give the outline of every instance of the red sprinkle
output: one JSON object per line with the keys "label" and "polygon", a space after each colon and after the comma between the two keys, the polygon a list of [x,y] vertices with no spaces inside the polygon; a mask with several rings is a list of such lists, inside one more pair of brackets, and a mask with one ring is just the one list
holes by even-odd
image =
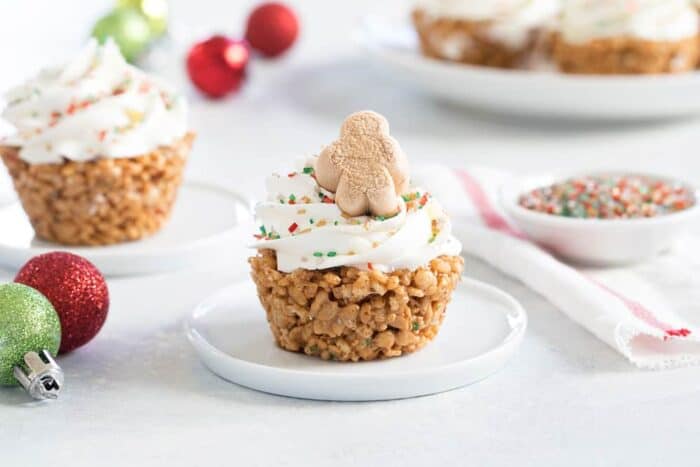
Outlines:
{"label": "red sprinkle", "polygon": [[370,261],[369,263],[368,261],[367,266],[369,270],[374,270],[373,267],[372,263]]}
{"label": "red sprinkle", "polygon": [[53,111],[50,116],[51,116],[51,121],[49,122],[49,126],[51,127],[55,126],[62,115],[61,113],[57,111]]}
{"label": "red sprinkle", "polygon": [[[288,230],[291,234],[292,233],[297,230],[298,226],[298,224],[297,223],[293,223],[289,226]],[[291,201],[290,204],[292,204]]]}
{"label": "red sprinkle", "polygon": [[102,129],[104,130],[99,131],[98,138],[100,141],[104,141],[104,140],[106,136],[106,130]]}

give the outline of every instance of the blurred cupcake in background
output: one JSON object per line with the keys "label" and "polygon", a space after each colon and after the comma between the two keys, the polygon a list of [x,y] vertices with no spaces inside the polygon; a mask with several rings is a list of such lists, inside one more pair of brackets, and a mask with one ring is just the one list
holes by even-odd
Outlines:
{"label": "blurred cupcake in background", "polygon": [[683,72],[693,69],[697,66],[700,53],[699,32],[700,19],[696,8],[687,0],[568,0],[564,6],[560,28],[553,50],[554,59],[560,70],[569,73],[594,74],[650,74]]}
{"label": "blurred cupcake in background", "polygon": [[439,59],[457,62],[503,68],[516,68],[530,60],[532,54],[542,47],[547,48],[546,42],[554,29],[560,9],[560,0],[421,0],[413,10],[413,22],[418,34],[423,55]]}
{"label": "blurred cupcake in background", "polygon": [[35,77],[4,95],[7,105],[1,116],[16,128],[16,132],[0,141],[0,154],[9,171],[22,204],[39,238],[59,243],[71,245],[104,245],[139,239],[159,230],[169,217],[181,180],[183,171],[194,137],[187,129],[187,108],[185,100],[168,86],[127,63],[112,40],[101,46],[92,39],[73,60],[62,66],[43,70]]}

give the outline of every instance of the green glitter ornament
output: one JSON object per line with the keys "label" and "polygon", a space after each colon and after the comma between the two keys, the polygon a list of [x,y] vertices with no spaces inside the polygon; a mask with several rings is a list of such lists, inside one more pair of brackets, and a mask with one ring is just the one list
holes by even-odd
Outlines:
{"label": "green glitter ornament", "polygon": [[118,0],[116,4],[120,7],[124,7],[137,9],[147,20],[153,37],[160,37],[167,31],[168,15],[168,4],[167,0]]}
{"label": "green glitter ornament", "polygon": [[137,9],[131,8],[118,8],[100,19],[95,25],[92,32],[92,36],[96,38],[100,43],[104,43],[109,37],[113,38],[116,43],[119,47],[122,54],[127,60],[131,62],[144,52],[153,38],[149,24],[147,20]]}
{"label": "green glitter ornament", "polygon": [[55,398],[62,383],[62,376],[60,370],[51,357],[57,354],[61,338],[61,330],[59,318],[54,308],[47,298],[35,289],[21,284],[13,283],[0,285],[0,386],[22,385],[34,398]]}

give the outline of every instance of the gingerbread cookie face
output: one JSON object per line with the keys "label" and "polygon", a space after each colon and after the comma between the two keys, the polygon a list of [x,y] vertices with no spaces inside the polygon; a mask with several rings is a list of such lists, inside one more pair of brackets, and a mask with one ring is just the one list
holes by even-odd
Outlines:
{"label": "gingerbread cookie face", "polygon": [[368,214],[379,216],[389,216],[397,213],[399,209],[398,195],[407,192],[409,183],[408,162],[397,141],[390,136],[388,121],[382,116],[370,110],[351,114],[343,123],[339,139],[323,149],[319,157],[315,171],[318,183],[325,189],[334,192],[336,204],[342,211],[351,216],[358,216]]}

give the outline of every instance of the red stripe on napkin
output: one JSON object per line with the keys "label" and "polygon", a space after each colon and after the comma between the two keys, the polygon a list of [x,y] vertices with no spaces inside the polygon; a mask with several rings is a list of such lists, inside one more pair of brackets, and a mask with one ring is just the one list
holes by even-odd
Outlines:
{"label": "red stripe on napkin", "polygon": [[513,227],[494,209],[487,195],[475,178],[471,176],[468,172],[459,169],[455,169],[456,174],[462,183],[465,190],[471,199],[479,214],[483,222],[490,228],[521,239],[527,240],[526,235]]}
{"label": "red stripe on napkin", "polygon": [[[503,216],[496,211],[486,193],[475,177],[464,170],[455,168],[454,172],[460,180],[465,190],[475,207],[483,223],[489,228],[523,240],[528,240],[524,233],[512,227]],[[592,278],[588,279],[618,299],[628,308],[633,315],[647,324],[665,332],[668,336],[679,337],[685,337],[691,334],[690,330],[685,328],[675,329],[671,326],[658,320],[655,315],[641,304],[624,296]]]}
{"label": "red stripe on napkin", "polygon": [[620,299],[635,316],[651,326],[655,327],[665,332],[667,335],[677,337],[685,337],[692,333],[690,330],[685,328],[675,329],[672,326],[657,319],[653,313],[638,302],[627,298],[592,278],[588,278],[594,283],[611,294]]}

